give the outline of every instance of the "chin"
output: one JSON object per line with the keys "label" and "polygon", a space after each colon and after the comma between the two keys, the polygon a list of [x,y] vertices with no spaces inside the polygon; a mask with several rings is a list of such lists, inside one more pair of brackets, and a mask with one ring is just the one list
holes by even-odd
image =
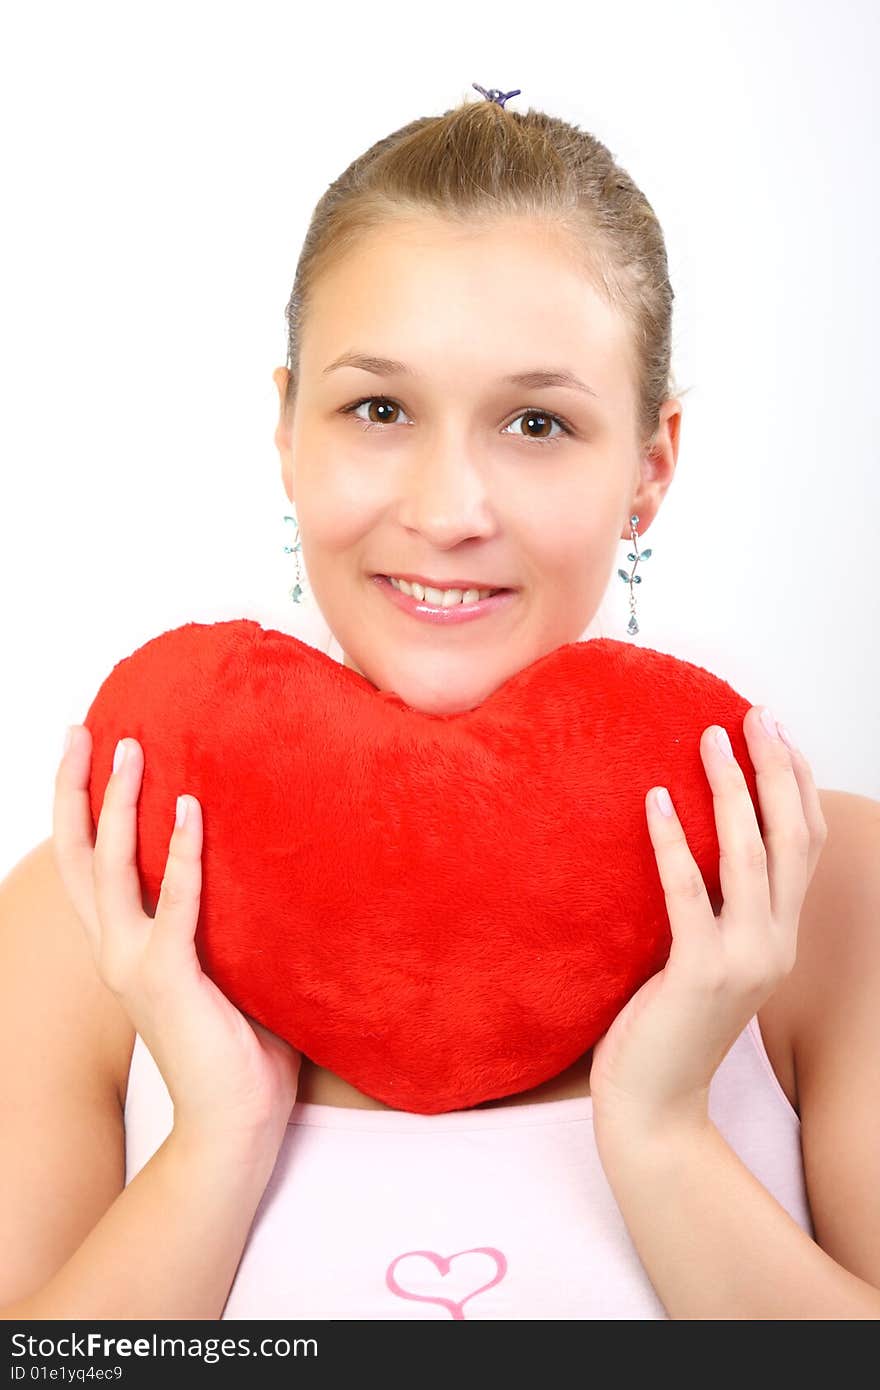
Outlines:
{"label": "chin", "polygon": [[396,691],[408,706],[422,713],[437,715],[452,715],[462,713],[479,706],[486,697],[483,695],[459,698],[452,696],[447,692],[440,694],[424,694],[416,692],[408,696],[404,692]]}
{"label": "chin", "polygon": [[424,673],[383,673],[380,679],[366,676],[380,691],[391,691],[412,708],[427,714],[446,715],[462,713],[477,707],[508,678],[506,673],[480,681],[474,679],[475,672],[471,668],[459,682],[439,668],[436,681],[427,680]]}

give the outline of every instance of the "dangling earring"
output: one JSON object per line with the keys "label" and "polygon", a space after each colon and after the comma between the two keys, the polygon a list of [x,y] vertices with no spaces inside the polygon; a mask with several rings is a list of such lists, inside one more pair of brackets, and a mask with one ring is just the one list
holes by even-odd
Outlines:
{"label": "dangling earring", "polygon": [[621,579],[630,584],[630,594],[629,599],[631,614],[627,629],[628,635],[634,635],[638,633],[639,629],[636,617],[636,602],[632,585],[641,583],[641,578],[634,573],[639,560],[645,560],[651,556],[652,550],[648,548],[640,552],[638,550],[638,537],[636,528],[639,520],[639,516],[635,514],[630,517],[631,535],[633,550],[627,554],[627,560],[634,562],[632,571],[628,574],[624,569],[619,568],[617,572]]}
{"label": "dangling earring", "polygon": [[295,581],[289,592],[289,597],[296,603],[302,602],[304,598],[304,575],[301,563],[301,543],[299,525],[295,516],[285,515],[284,520],[293,523],[295,530],[294,544],[290,545],[284,545],[283,549],[284,553],[295,553],[296,570]]}

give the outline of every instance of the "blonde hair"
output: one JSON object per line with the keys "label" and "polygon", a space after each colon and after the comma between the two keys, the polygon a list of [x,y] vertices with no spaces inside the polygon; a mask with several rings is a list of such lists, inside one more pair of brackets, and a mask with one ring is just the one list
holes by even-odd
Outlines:
{"label": "blonde hair", "polygon": [[635,425],[639,448],[650,445],[657,429],[660,406],[668,397],[680,395],[670,368],[673,294],[662,230],[649,201],[596,137],[561,119],[531,108],[524,114],[489,100],[466,100],[440,115],[417,118],[371,146],[329,185],[315,207],[298,260],[292,292],[287,305],[289,381],[285,406],[293,408],[298,384],[299,347],[312,289],[322,272],[352,249],[364,234],[392,222],[431,214],[452,224],[478,229],[507,217],[536,219],[569,235],[572,254],[595,290],[630,323],[630,355],[637,406]]}

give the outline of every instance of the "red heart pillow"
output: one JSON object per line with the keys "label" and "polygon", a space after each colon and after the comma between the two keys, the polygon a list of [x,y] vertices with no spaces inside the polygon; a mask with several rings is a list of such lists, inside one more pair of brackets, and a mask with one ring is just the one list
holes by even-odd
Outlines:
{"label": "red heart pillow", "polygon": [[156,909],[179,792],[195,794],[204,811],[203,892],[196,944],[202,967],[235,1005],[368,1095],[399,1109],[434,1114],[524,1091],[558,1074],[592,1046],[633,993],[667,960],[672,938],[643,803],[652,784],[667,785],[710,894],[720,903],[717,838],[711,792],[699,752],[699,737],[709,723],[725,724],[757,809],[756,783],[741,724],[749,704],[722,680],[690,662],[607,638],[564,645],[513,675],[474,710],[448,715],[423,713],[293,636],[242,619],[212,624],[189,623],[149,641],[111,670],[84,720],[94,737],[90,804],[96,825],[118,738],[131,735],[144,746],[145,764],[138,810],[138,864],[147,912]]}

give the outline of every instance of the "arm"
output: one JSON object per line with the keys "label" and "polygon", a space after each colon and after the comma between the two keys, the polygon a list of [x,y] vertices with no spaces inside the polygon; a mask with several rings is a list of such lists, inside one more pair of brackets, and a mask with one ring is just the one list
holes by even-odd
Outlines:
{"label": "arm", "polygon": [[740,1160],[711,1122],[665,1128],[663,1133],[618,1132],[601,1136],[600,1151],[610,1184],[647,1273],[671,1317],[689,1319],[880,1319],[880,1230],[876,1194],[880,1181],[880,1129],[877,1122],[876,1077],[880,1069],[880,1016],[876,1004],[880,982],[880,803],[841,792],[821,793],[829,834],[802,916],[795,969],[783,985],[795,1059],[805,1174],[816,1242],[805,1233]]}
{"label": "arm", "polygon": [[[286,1126],[281,1119],[248,1125],[210,1142],[202,1128],[183,1123],[177,1111],[165,1142],[125,1188],[124,1096],[119,1086],[131,1052],[133,1026],[100,977],[84,932],[56,872],[51,839],[26,856],[0,886],[0,1320],[107,1318],[219,1318],[227,1297],[253,1217],[273,1169]],[[222,1112],[221,1092],[212,1109]]]}
{"label": "arm", "polygon": [[[693,1320],[880,1319],[880,1290],[845,1269],[812,1240],[745,1166],[712,1123],[708,1120],[653,1135],[630,1131],[606,1138],[600,1151],[610,1185],[647,1274],[671,1318]],[[853,1211],[849,1220],[859,1222],[861,1213]]]}
{"label": "arm", "polygon": [[230,1291],[254,1215],[274,1167],[279,1147],[277,1135],[219,1146],[218,1142],[174,1129],[146,1165],[134,1176],[67,1262],[39,1291],[0,1310],[0,1320],[85,1319],[219,1319]]}

